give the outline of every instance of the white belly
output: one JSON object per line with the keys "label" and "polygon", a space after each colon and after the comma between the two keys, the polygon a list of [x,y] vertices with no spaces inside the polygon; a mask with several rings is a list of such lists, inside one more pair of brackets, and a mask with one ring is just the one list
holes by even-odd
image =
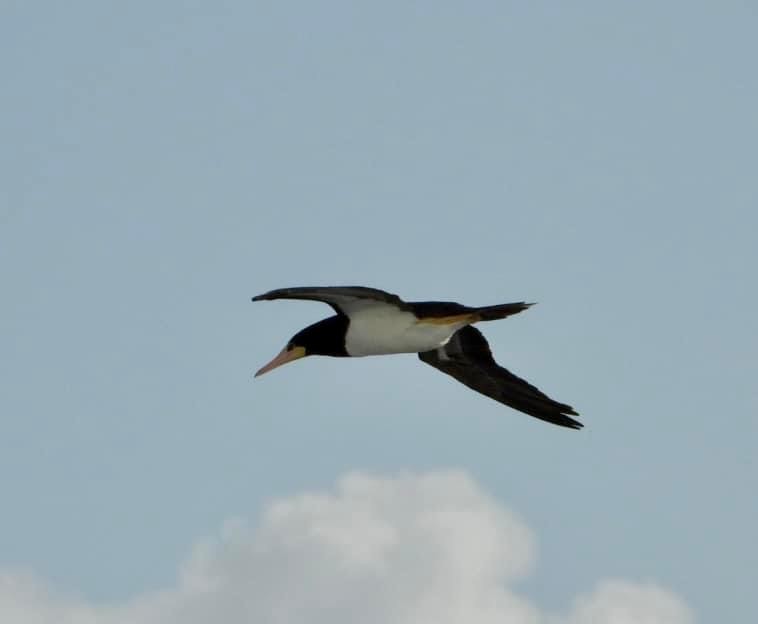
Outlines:
{"label": "white belly", "polygon": [[374,308],[354,313],[351,317],[345,341],[347,353],[351,356],[361,356],[400,353],[416,353],[435,349],[447,343],[453,334],[467,323],[451,325],[419,322],[413,313],[385,308]]}

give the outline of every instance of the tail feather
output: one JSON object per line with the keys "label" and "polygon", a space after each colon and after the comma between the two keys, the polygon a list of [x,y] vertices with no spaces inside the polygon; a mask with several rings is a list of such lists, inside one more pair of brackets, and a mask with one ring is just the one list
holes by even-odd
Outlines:
{"label": "tail feather", "polygon": [[534,305],[533,303],[518,302],[516,303],[512,303],[480,307],[476,308],[476,313],[479,321],[488,321],[500,319],[519,313]]}

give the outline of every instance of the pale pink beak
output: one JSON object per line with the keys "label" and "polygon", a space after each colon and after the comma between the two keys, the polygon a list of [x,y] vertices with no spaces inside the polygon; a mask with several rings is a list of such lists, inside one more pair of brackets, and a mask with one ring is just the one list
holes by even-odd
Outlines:
{"label": "pale pink beak", "polygon": [[275,358],[256,372],[255,377],[262,375],[278,367],[287,363],[301,358],[306,355],[305,348],[297,346],[289,350],[285,347]]}

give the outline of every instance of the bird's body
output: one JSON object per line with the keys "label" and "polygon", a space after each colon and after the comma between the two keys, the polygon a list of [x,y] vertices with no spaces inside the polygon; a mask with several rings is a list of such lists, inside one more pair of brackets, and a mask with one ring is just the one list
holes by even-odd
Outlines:
{"label": "bird's body", "polygon": [[480,307],[470,307],[450,302],[405,302],[395,295],[376,289],[352,286],[348,287],[304,287],[279,289],[257,296],[253,300],[295,299],[316,300],[329,304],[338,314],[307,327],[296,334],[277,357],[258,371],[257,376],[295,359],[308,355],[323,355],[339,357],[354,357],[403,353],[418,353],[421,360],[454,377],[471,388],[492,398],[533,416],[565,427],[578,428],[583,426],[566,414],[577,414],[570,406],[554,401],[526,382],[496,364],[485,339],[471,324],[479,322],[500,319],[525,310],[531,305],[523,302]]}
{"label": "bird's body", "polygon": [[453,334],[469,322],[463,319],[444,323],[427,322],[417,317],[413,312],[400,310],[386,306],[362,309],[350,316],[348,328],[345,337],[345,347],[349,356],[360,356],[402,353],[416,353],[437,348],[447,343]]}

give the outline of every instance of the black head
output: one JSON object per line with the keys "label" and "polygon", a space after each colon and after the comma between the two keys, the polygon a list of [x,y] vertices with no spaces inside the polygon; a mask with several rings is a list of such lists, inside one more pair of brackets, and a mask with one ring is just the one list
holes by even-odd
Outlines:
{"label": "black head", "polygon": [[345,346],[345,337],[349,321],[346,316],[338,315],[320,321],[305,328],[293,336],[282,351],[270,362],[259,370],[255,376],[261,375],[281,365],[309,355],[317,355],[339,357],[348,356]]}
{"label": "black head", "polygon": [[298,347],[303,347],[306,355],[316,355],[340,357],[348,355],[345,348],[345,337],[348,325],[348,317],[337,315],[320,321],[305,328],[293,336],[287,345],[287,349]]}

